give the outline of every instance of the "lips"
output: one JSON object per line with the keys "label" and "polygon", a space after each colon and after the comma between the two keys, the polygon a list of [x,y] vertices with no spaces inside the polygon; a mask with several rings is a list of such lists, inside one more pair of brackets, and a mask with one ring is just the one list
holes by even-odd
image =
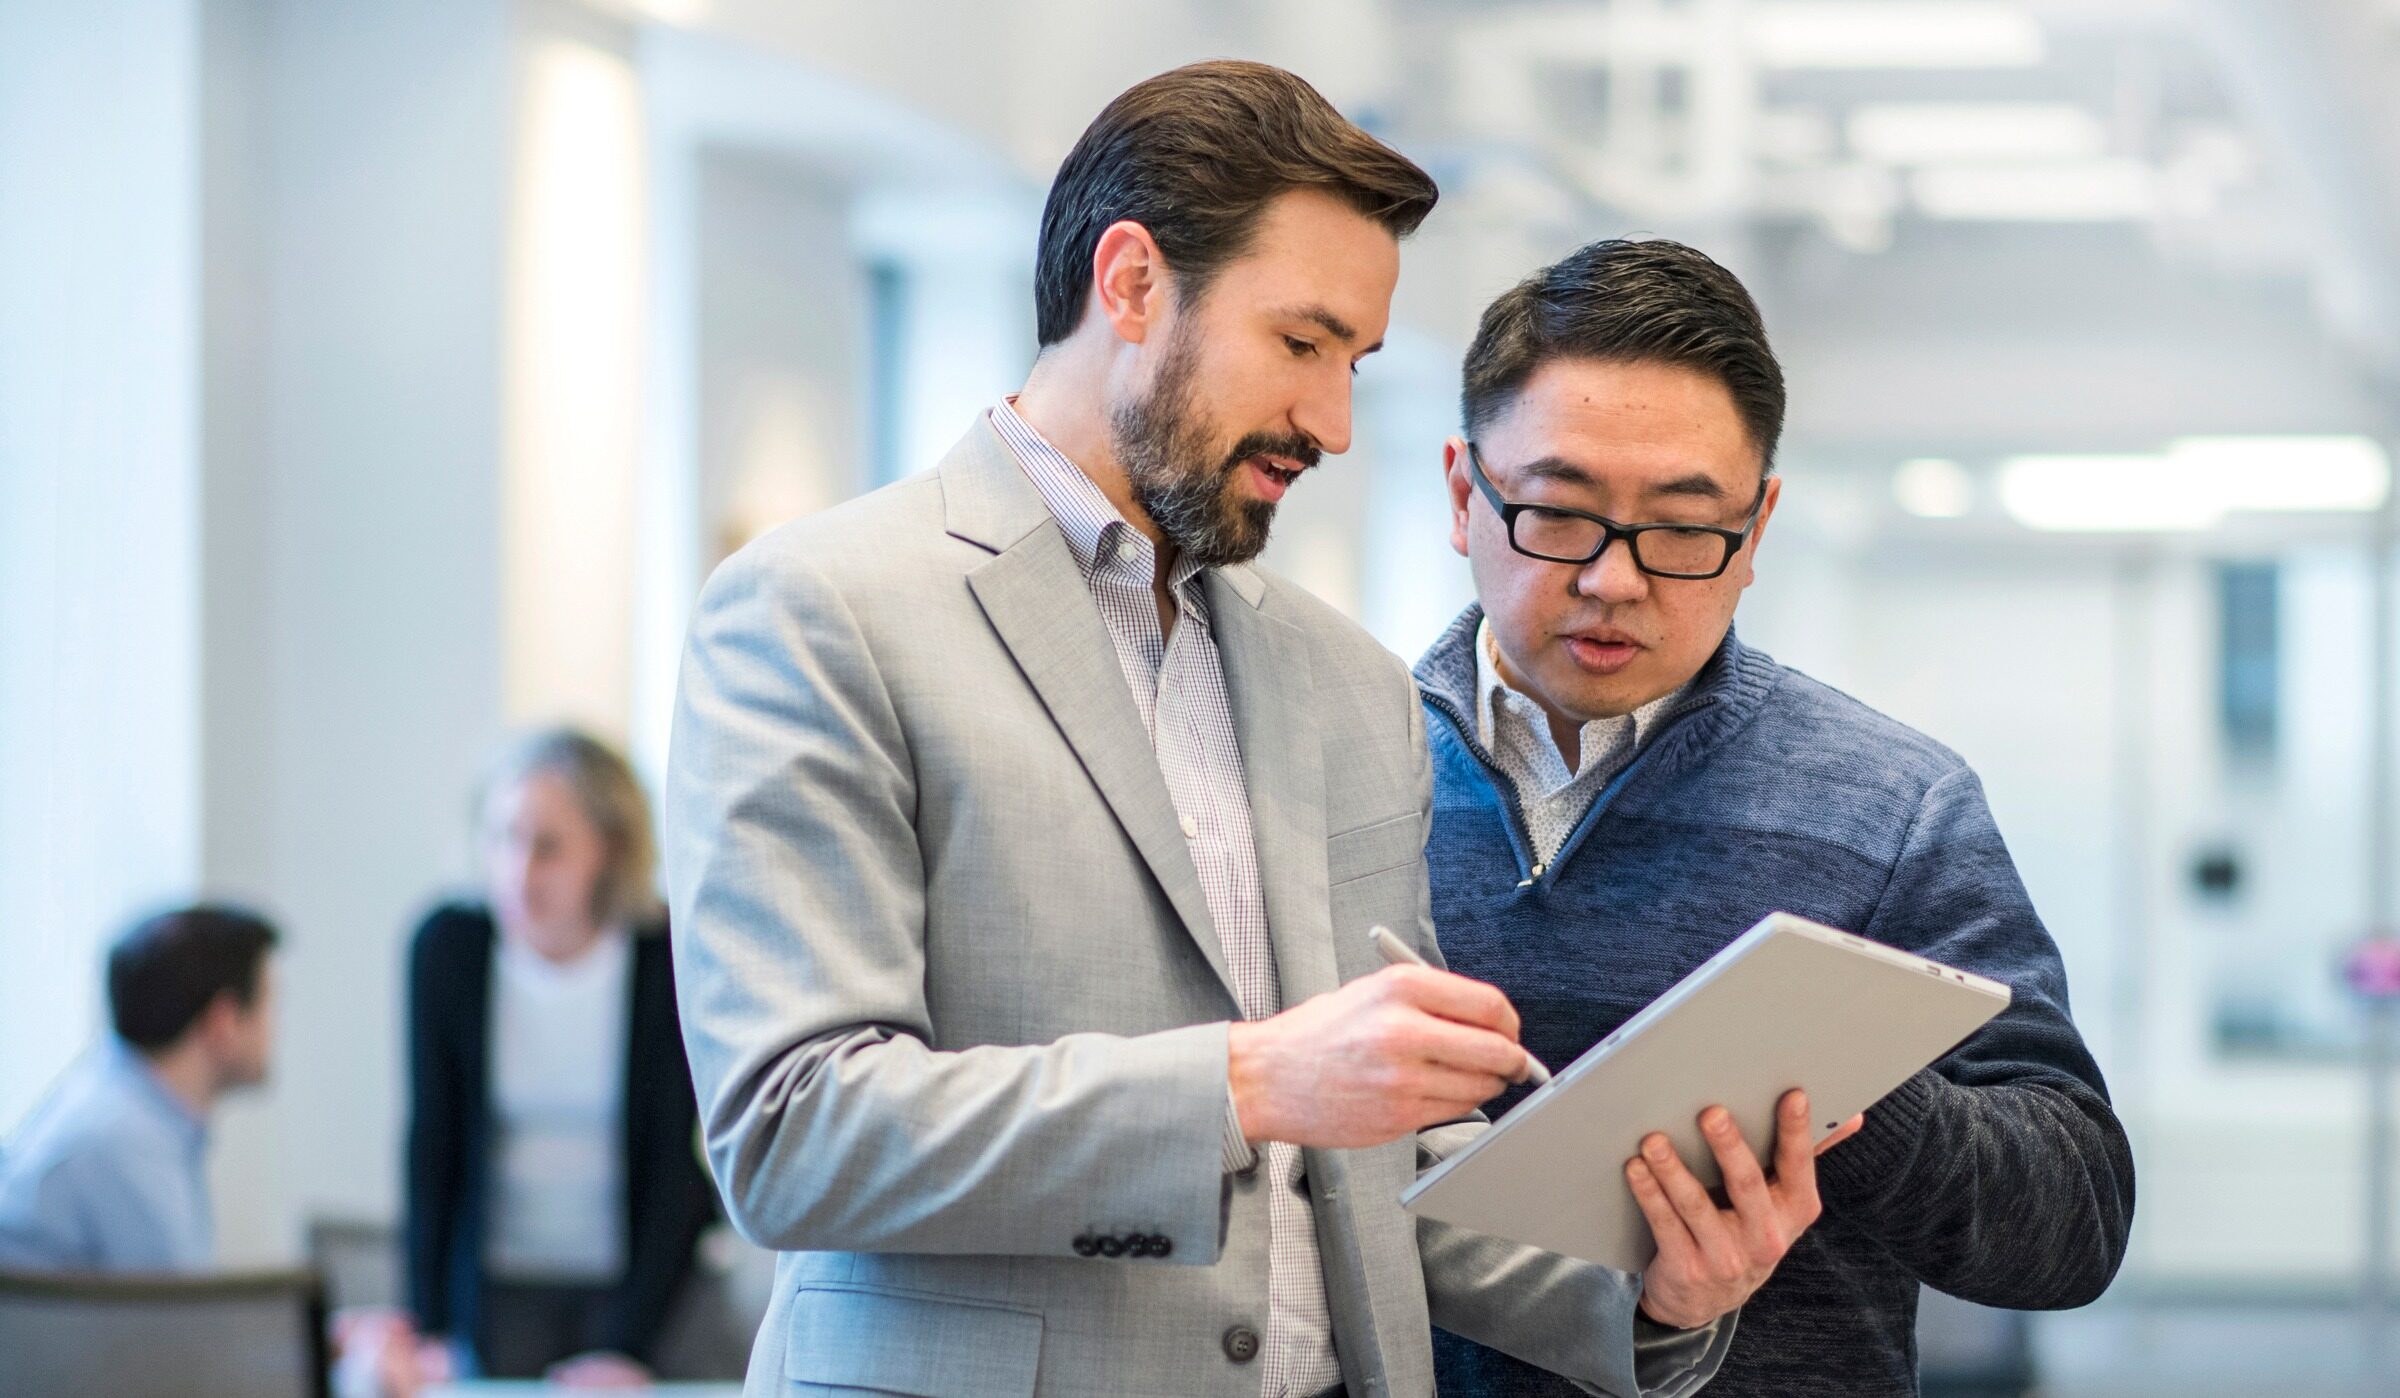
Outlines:
{"label": "lips", "polygon": [[1271,503],[1280,501],[1284,494],[1306,469],[1286,459],[1261,455],[1246,457],[1244,463],[1263,497]]}
{"label": "lips", "polygon": [[1640,654],[1643,647],[1629,635],[1609,628],[1566,635],[1561,638],[1569,654],[1578,666],[1590,672],[1606,675],[1619,672]]}

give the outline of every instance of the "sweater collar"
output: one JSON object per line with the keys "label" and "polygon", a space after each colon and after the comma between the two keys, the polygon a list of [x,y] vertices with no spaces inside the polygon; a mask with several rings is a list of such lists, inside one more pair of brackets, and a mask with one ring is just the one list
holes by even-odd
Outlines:
{"label": "sweater collar", "polygon": [[[1663,746],[1651,765],[1678,767],[1748,724],[1774,687],[1779,669],[1769,655],[1744,646],[1731,626],[1719,647],[1684,689],[1681,698],[1660,721],[1663,728],[1656,741]],[[1479,603],[1470,604],[1421,657],[1413,671],[1424,696],[1444,707],[1465,726],[1461,737],[1476,743],[1478,634],[1485,615]]]}

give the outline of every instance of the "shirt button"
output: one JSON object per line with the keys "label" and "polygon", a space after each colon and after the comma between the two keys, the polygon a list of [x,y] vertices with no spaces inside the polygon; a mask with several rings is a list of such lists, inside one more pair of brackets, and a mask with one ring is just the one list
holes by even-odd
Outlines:
{"label": "shirt button", "polygon": [[1180,821],[1181,830],[1187,839],[1197,839],[1200,834],[1200,826],[1196,819],[1189,815],[1183,815]]}
{"label": "shirt button", "polygon": [[1138,546],[1132,538],[1126,537],[1120,539],[1116,549],[1117,557],[1122,561],[1129,563],[1135,561],[1138,555]]}
{"label": "shirt button", "polygon": [[1243,1325],[1236,1325],[1224,1332],[1221,1343],[1226,1356],[1236,1364],[1246,1364],[1256,1357],[1260,1346],[1260,1337],[1254,1329]]}

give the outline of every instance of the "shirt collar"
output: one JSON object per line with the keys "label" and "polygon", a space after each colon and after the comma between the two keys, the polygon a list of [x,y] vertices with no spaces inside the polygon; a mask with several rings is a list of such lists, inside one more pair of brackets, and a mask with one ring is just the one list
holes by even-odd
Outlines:
{"label": "shirt collar", "polygon": [[126,1099],[146,1114],[168,1127],[196,1150],[205,1140],[206,1121],[166,1086],[147,1057],[130,1044],[111,1035],[104,1048],[104,1070],[109,1080],[118,1084]]}
{"label": "shirt collar", "polygon": [[[1018,414],[1011,397],[992,406],[988,417],[1050,509],[1087,584],[1104,581],[1149,587],[1156,570],[1156,547],[1146,535],[1131,526],[1091,478]],[[1205,570],[1187,553],[1179,555],[1168,579],[1170,590],[1193,606],[1203,606],[1203,589],[1189,585]]]}
{"label": "shirt collar", "polygon": [[[1556,746],[1546,713],[1536,700],[1509,684],[1498,669],[1496,644],[1487,616],[1478,623],[1474,647],[1477,666],[1477,726],[1480,739],[1487,748],[1495,748],[1495,724],[1503,711],[1529,727],[1536,739],[1556,755]],[[1682,686],[1636,709],[1630,716],[1614,716],[1587,721],[1581,726],[1579,760],[1586,765],[1611,745],[1606,741],[1630,720],[1635,751],[1653,735],[1661,721],[1689,686]]]}

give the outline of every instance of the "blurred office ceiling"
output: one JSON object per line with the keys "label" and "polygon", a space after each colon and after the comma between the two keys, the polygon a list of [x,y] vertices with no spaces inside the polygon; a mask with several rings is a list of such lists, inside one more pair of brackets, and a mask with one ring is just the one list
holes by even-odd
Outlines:
{"label": "blurred office ceiling", "polygon": [[2400,0],[1337,0],[1127,4],[1124,0],[888,0],[866,16],[813,0],[594,0],[649,27],[783,59],[874,102],[894,103],[956,133],[1034,196],[1092,112],[1134,79],[1207,53],[1244,54],[1286,64],[1427,163],[1444,186],[1444,208],[1412,245],[1395,321],[1450,357],[1491,295],[1528,269],[1598,235],[1650,233],[1689,239],[1732,265],[1761,297],[1793,378],[1793,455],[1830,479],[1853,475],[1888,514],[1918,515],[1894,472],[1924,457],[1955,460],[1994,520],[2001,464],[2018,453],[2162,453],[2184,437],[2353,434],[2400,439]]}
{"label": "blurred office ceiling", "polygon": [[872,26],[839,17],[835,7],[784,0],[623,0],[623,7],[655,22],[717,33],[840,70],[885,78],[906,97],[958,116],[1040,178],[1098,104],[1132,77],[1202,51],[1254,53],[1291,63],[1341,104],[1440,163],[1451,199],[1535,229],[1625,226],[1720,235],[1803,230],[1853,255],[1906,254],[1957,229],[2083,228],[2138,233],[2152,253],[2224,276],[2303,275],[2329,324],[2400,377],[2400,0],[1334,0],[1128,5],[1119,0],[1029,0],[998,7],[909,0],[878,6]]}

